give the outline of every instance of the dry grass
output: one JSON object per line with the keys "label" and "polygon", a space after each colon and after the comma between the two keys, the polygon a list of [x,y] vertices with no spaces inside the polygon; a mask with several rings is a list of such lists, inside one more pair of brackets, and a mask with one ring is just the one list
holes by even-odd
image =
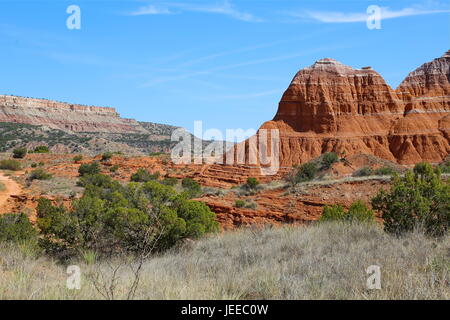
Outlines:
{"label": "dry grass", "polygon": [[[377,226],[338,224],[334,223],[300,227],[288,227],[259,230],[251,229],[225,233],[187,245],[182,248],[151,259],[143,266],[142,279],[136,295],[136,299],[450,299],[450,236],[437,240],[428,238],[418,231],[398,239],[385,233]],[[112,269],[121,262],[117,261],[87,264],[80,264],[83,275],[82,290],[69,290],[65,288],[66,277],[65,268],[46,258],[36,258],[24,248],[19,249],[4,245],[0,250],[0,299],[102,299],[85,276],[95,270],[103,270],[102,274],[107,280]],[[120,276],[115,292],[116,298],[125,298],[133,275],[126,263],[117,271]],[[367,275],[365,270],[371,265],[381,266],[381,290],[367,290],[366,285]]]}

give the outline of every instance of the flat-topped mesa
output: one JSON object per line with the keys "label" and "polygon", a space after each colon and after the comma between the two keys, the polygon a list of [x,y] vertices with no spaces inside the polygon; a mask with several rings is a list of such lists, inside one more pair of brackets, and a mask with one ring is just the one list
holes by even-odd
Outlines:
{"label": "flat-topped mesa", "polygon": [[53,101],[51,100],[21,97],[4,95],[0,95],[0,122],[12,122],[39,125],[45,125],[49,127],[66,131],[79,132],[100,132],[123,133],[146,133],[145,129],[140,126],[138,122],[132,119],[125,119],[121,118],[114,108],[107,107],[87,106]]}
{"label": "flat-topped mesa", "polygon": [[359,134],[369,131],[383,134],[387,133],[390,123],[383,120],[380,124],[379,114],[389,115],[386,120],[397,116],[403,112],[402,106],[399,102],[393,90],[388,86],[380,75],[370,68],[354,69],[330,58],[326,58],[317,61],[311,66],[301,70],[296,74],[281,100],[274,121],[283,121],[291,127],[296,132],[308,132],[322,134]]}

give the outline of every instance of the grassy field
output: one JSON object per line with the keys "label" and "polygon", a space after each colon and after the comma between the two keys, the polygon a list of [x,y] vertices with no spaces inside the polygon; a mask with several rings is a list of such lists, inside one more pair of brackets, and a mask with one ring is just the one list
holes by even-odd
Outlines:
{"label": "grassy field", "polygon": [[[450,299],[450,235],[440,239],[429,239],[420,232],[415,232],[399,238],[388,235],[377,226],[332,223],[309,226],[243,230],[219,234],[199,241],[186,243],[183,247],[150,259],[143,265],[140,282],[134,298],[139,299]],[[0,248],[0,299],[101,299],[105,298],[95,287],[111,292],[117,300],[126,298],[133,279],[133,264],[123,260],[96,262],[92,255],[87,254],[84,262],[70,262],[79,265],[81,272],[81,290],[70,290],[66,288],[66,267],[44,257],[36,257],[33,251],[27,246],[20,247],[3,244]],[[381,290],[368,290],[366,283],[369,275],[365,272],[371,264],[381,267]]]}

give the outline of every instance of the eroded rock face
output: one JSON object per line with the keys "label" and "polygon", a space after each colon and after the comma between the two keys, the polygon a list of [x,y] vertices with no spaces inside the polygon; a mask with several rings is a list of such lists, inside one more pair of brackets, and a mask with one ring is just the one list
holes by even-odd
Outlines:
{"label": "eroded rock face", "polygon": [[304,162],[331,151],[347,155],[358,153],[365,153],[403,164],[413,164],[423,161],[440,162],[450,153],[450,51],[441,57],[423,65],[411,73],[396,90],[390,89],[381,76],[370,68],[356,69],[344,65],[332,59],[323,59],[297,73],[281,99],[277,113],[273,120],[265,123],[262,128],[267,129],[276,128],[280,130],[281,142],[281,166],[290,166]]}
{"label": "eroded rock face", "polygon": [[[279,178],[291,170],[293,165],[302,164],[327,152],[334,152],[346,157],[358,154],[371,155],[403,165],[410,165],[424,161],[434,163],[441,162],[450,152],[450,50],[443,56],[425,64],[409,74],[397,89],[393,90],[380,75],[369,67],[354,69],[335,60],[327,58],[318,61],[311,66],[299,71],[283,95],[274,119],[263,124],[255,139],[260,140],[262,130],[278,129],[280,137],[279,156],[279,169],[276,175],[269,177],[261,174],[258,169],[260,163],[253,164],[249,162],[250,139],[240,144],[241,150],[245,148],[246,162],[232,165],[216,164],[205,168],[201,174],[200,181],[217,181],[217,186],[221,183],[230,183],[241,184],[250,176],[257,177],[262,182]],[[226,157],[237,160],[238,152],[236,147],[220,159],[224,164]]]}
{"label": "eroded rock face", "polygon": [[13,122],[37,125],[45,125],[51,128],[74,132],[97,132],[120,133],[146,133],[147,131],[135,120],[121,118],[114,108],[89,106],[85,106],[52,101],[50,100],[19,97],[13,96],[0,95],[0,122]]}

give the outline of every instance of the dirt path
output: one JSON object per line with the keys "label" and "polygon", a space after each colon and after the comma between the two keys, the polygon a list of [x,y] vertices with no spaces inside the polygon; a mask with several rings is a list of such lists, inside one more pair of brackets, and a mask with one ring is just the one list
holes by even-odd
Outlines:
{"label": "dirt path", "polygon": [[1,171],[0,173],[0,182],[5,188],[4,190],[0,190],[0,214],[5,213],[7,210],[6,206],[9,198],[14,195],[20,195],[22,192],[22,187],[15,181],[9,177],[5,176]]}

